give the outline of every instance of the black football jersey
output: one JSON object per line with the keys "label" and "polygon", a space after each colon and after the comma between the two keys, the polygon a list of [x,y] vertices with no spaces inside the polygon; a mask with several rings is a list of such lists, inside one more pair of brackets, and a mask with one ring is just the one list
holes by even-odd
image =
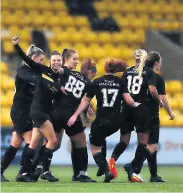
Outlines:
{"label": "black football jersey", "polygon": [[87,92],[87,97],[92,98],[95,96],[96,96],[97,104],[97,114],[102,114],[102,116],[111,112],[115,112],[115,111],[119,112],[121,108],[122,96],[123,93],[128,93],[128,90],[124,81],[124,80],[120,78],[113,75],[105,75],[101,77],[94,80],[89,88]]}
{"label": "black football jersey", "polygon": [[[166,95],[165,82],[163,77],[158,74],[155,73],[155,81],[156,79],[155,85],[159,95]],[[157,100],[153,99],[151,95],[150,94],[149,92],[149,96],[151,99],[150,104],[151,102],[151,109],[153,113],[157,113],[158,115],[159,109],[159,102]]]}
{"label": "black football jersey", "polygon": [[28,66],[24,64],[20,67],[18,69],[16,73],[15,80],[15,92],[13,102],[14,106],[15,104],[20,105],[25,105],[30,107],[34,94],[36,82],[39,74],[34,71],[33,69]]}
{"label": "black football jersey", "polygon": [[65,90],[66,88],[67,95],[62,95],[62,97],[57,97],[57,98],[54,102],[53,106],[57,108],[59,107],[61,111],[67,109],[68,111],[75,112],[75,111],[79,105],[88,88],[88,87],[91,83],[91,81],[85,76],[81,73],[76,71],[72,71],[68,69],[68,68],[64,66],[63,68],[64,70],[64,76],[62,77],[64,84]]}
{"label": "black football jersey", "polygon": [[137,102],[147,102],[151,100],[149,97],[148,86],[151,85],[155,86],[155,74],[152,69],[148,68],[149,67],[144,66],[143,70],[142,77],[139,77],[135,66],[134,66],[130,68],[123,74],[122,80],[123,78],[125,82],[126,82],[128,86],[128,90],[130,94],[136,103]]}
{"label": "black football jersey", "polygon": [[32,103],[32,107],[36,109],[37,108],[45,112],[51,111],[52,104],[52,100],[56,97],[57,93],[60,93],[61,95],[61,79],[59,74],[54,72],[53,71],[51,68],[41,64],[37,63],[25,54],[19,45],[16,45],[15,48],[17,51],[22,60],[24,60],[25,61],[27,65],[29,65],[32,69],[33,70],[39,74],[38,79],[36,85],[35,91]]}

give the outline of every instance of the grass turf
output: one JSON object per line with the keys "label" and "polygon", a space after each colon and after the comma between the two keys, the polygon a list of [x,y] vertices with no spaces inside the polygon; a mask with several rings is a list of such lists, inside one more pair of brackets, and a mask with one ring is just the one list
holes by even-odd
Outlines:
{"label": "grass turf", "polygon": [[[102,183],[104,177],[96,177],[96,171],[97,171],[96,167],[89,167],[88,174],[94,179],[98,180],[99,183],[72,183],[71,181],[72,171],[71,167],[52,166],[51,170],[56,177],[59,177],[60,181],[56,183],[51,183],[44,181],[40,180],[39,182],[35,183],[18,183],[14,180],[16,175],[18,171],[18,166],[12,166],[5,172],[5,176],[12,182],[5,183],[1,183],[1,191],[4,192],[183,192],[183,173],[182,171],[183,167],[159,167],[159,174],[168,181],[165,183],[154,183],[134,184],[128,182],[126,174],[122,167],[118,167],[118,174],[119,174],[118,178],[110,183],[111,184]],[[144,167],[142,173],[143,178],[149,182],[149,172],[147,167]]]}

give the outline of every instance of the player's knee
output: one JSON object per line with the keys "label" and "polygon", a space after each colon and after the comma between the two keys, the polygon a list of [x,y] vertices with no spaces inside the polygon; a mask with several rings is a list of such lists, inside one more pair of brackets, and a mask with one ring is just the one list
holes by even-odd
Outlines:
{"label": "player's knee", "polygon": [[22,141],[12,141],[11,144],[11,146],[15,147],[16,149],[20,148],[20,147],[22,143]]}
{"label": "player's knee", "polygon": [[158,150],[158,144],[148,144],[147,147],[151,153],[153,153]]}
{"label": "player's knee", "polygon": [[58,142],[58,139],[57,142],[57,143],[55,147],[54,152],[58,150],[58,148],[59,150],[61,146],[61,142]]}
{"label": "player's knee", "polygon": [[54,139],[53,137],[50,141],[50,142],[54,148],[55,146],[56,148],[57,144],[58,141],[56,137]]}
{"label": "player's knee", "polygon": [[21,138],[13,138],[11,142],[11,145],[16,148],[20,148],[21,145],[23,141]]}
{"label": "player's knee", "polygon": [[80,140],[82,141],[77,141],[73,144],[75,144],[75,148],[82,148],[86,147],[86,141],[84,140]]}

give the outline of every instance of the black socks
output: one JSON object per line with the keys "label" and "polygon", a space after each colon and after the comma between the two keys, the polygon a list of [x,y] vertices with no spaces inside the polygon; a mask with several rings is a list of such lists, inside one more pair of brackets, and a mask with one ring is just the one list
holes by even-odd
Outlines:
{"label": "black socks", "polygon": [[151,176],[153,176],[153,177],[157,176],[157,151],[155,151],[155,152],[148,156],[147,159],[150,172]]}
{"label": "black socks", "polygon": [[116,162],[117,160],[120,156],[126,149],[127,145],[125,143],[121,142],[120,142],[116,145],[115,149],[114,149],[111,157],[115,159]]}
{"label": "black socks", "polygon": [[50,149],[46,147],[44,148],[43,157],[43,164],[42,162],[43,168],[43,173],[49,171],[49,169],[53,155],[53,150]]}
{"label": "black socks", "polygon": [[135,173],[139,174],[143,165],[143,163],[147,157],[147,151],[149,151],[146,147],[147,145],[139,143],[136,150],[135,157],[132,161],[131,163],[134,171]]}
{"label": "black socks", "polygon": [[108,164],[107,161],[102,152],[99,152],[95,154],[94,153],[93,157],[100,170],[105,173],[109,172]]}
{"label": "black socks", "polygon": [[3,158],[1,162],[1,174],[5,173],[4,172],[8,167],[13,160],[19,148],[18,149],[10,145],[10,146],[5,153]]}

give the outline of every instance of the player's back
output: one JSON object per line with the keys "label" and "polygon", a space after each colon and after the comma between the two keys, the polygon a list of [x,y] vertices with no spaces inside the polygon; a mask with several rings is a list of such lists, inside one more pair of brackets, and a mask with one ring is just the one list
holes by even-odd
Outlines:
{"label": "player's back", "polygon": [[102,114],[107,114],[111,112],[119,112],[122,99],[122,95],[124,87],[123,81],[120,78],[113,75],[105,75],[101,77],[94,80],[93,83],[93,92],[95,93],[97,101],[97,113]]}
{"label": "player's back", "polygon": [[137,70],[136,71],[136,66],[134,66],[130,68],[124,73],[123,78],[127,83],[128,87],[128,90],[134,100],[134,101],[139,102],[148,102],[150,99],[148,93],[149,84],[150,85],[155,85],[155,74],[152,69],[149,68],[145,66],[143,68],[142,77],[139,76]]}
{"label": "player's back", "polygon": [[21,104],[28,106],[30,106],[34,95],[35,87],[38,76],[38,74],[29,67],[27,65],[23,65],[19,68],[18,68],[15,79],[15,93],[13,101],[14,104],[22,105]]}

